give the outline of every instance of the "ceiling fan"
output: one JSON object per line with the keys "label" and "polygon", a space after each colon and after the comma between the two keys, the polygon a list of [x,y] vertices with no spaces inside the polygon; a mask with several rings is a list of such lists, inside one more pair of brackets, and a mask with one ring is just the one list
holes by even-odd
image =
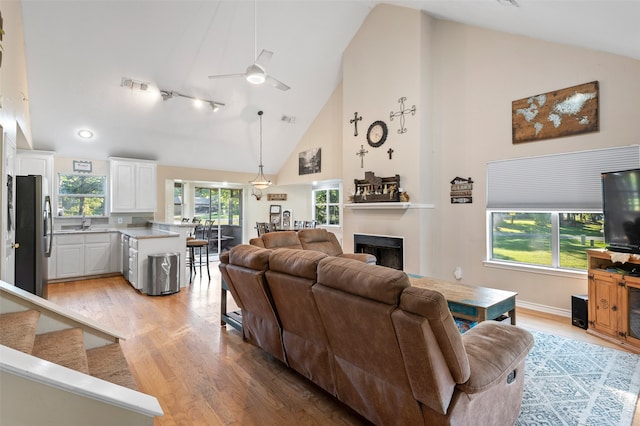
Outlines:
{"label": "ceiling fan", "polygon": [[241,73],[209,76],[210,79],[236,77],[244,77],[250,83],[257,85],[267,82],[278,89],[285,91],[290,89],[290,87],[273,77],[267,73],[267,68],[271,58],[273,56],[273,52],[263,49],[257,57],[254,63],[247,68],[245,73]]}
{"label": "ceiling fan", "polygon": [[[274,53],[264,48],[256,58],[254,63],[247,68],[245,73],[218,75],[209,76],[210,79],[234,77],[242,76],[250,83],[256,85],[260,85],[267,82],[278,89],[285,91],[291,88],[267,73],[267,68]],[[257,52],[257,1],[254,0],[254,44],[255,52]]]}

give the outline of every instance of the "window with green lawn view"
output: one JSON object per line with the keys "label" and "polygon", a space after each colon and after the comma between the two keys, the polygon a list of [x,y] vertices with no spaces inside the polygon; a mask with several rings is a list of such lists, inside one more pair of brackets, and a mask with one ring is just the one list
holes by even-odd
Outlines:
{"label": "window with green lawn view", "polygon": [[58,179],[58,196],[57,215],[64,217],[93,216],[106,216],[106,176],[69,174],[59,174]]}
{"label": "window with green lawn view", "polygon": [[491,239],[490,260],[503,261],[554,268],[587,270],[587,249],[605,247],[603,235],[603,213],[528,212],[490,211],[491,226]]}
{"label": "window with green lawn view", "polygon": [[313,189],[313,197],[314,219],[317,225],[340,225],[340,190],[337,188],[326,188],[322,189]]}

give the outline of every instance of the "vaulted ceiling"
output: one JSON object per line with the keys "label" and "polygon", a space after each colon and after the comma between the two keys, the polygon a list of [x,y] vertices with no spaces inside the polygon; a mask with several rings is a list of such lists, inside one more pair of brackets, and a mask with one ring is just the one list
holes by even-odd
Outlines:
{"label": "vaulted ceiling", "polygon": [[[116,156],[159,160],[160,164],[255,173],[259,150],[258,110],[264,110],[263,132],[265,173],[276,173],[293,150],[341,80],[342,53],[378,0],[274,0],[241,1],[229,0],[181,1],[22,0],[33,144],[35,149],[52,150],[64,157],[99,159]],[[640,1],[516,0],[519,7],[504,5],[495,0],[386,1],[386,2],[423,10],[436,17],[565,44],[605,51],[640,60]],[[263,48],[274,52],[266,71],[292,88],[284,92],[269,85],[253,86],[241,77],[209,80],[209,75],[243,73]],[[207,104],[197,110],[189,98],[175,96],[163,102],[159,89],[226,104],[215,113]],[[123,77],[149,84],[147,92],[121,86]],[[86,128],[94,132],[94,137],[85,142],[76,133]]]}

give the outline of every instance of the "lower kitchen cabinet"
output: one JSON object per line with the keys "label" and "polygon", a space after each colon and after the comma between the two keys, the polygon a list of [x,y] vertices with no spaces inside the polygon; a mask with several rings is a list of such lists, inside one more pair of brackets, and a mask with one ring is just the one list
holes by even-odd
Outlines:
{"label": "lower kitchen cabinet", "polygon": [[72,234],[54,234],[54,245],[49,264],[53,264],[49,271],[49,280],[73,278],[96,275],[100,275],[118,272],[118,266],[119,246],[117,233],[76,233]]}

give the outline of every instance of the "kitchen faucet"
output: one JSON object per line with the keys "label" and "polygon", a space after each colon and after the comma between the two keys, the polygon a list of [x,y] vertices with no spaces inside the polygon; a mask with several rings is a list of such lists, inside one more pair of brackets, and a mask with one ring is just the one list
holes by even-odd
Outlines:
{"label": "kitchen faucet", "polygon": [[86,219],[84,211],[83,210],[82,217],[81,229],[84,230],[90,226],[90,223],[88,226],[87,223],[87,219]]}

